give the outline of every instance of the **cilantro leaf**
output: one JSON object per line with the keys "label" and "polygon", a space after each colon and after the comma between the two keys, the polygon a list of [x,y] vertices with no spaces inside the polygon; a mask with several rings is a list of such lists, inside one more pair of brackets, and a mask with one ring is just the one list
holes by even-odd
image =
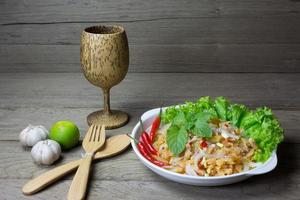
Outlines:
{"label": "cilantro leaf", "polygon": [[183,126],[180,128],[177,126],[173,125],[168,129],[167,134],[167,143],[168,147],[173,154],[176,155],[180,154],[185,148],[185,146],[188,140],[188,135],[186,130]]}

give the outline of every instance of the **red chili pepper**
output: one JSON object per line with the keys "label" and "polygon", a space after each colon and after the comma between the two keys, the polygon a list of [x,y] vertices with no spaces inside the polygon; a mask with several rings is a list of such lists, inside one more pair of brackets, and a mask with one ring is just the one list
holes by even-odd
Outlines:
{"label": "red chili pepper", "polygon": [[142,155],[148,160],[154,164],[161,167],[168,166],[168,164],[157,160],[151,156],[149,152],[148,152],[146,148],[142,142],[139,142],[134,138],[127,134],[127,136],[134,140],[137,143],[138,147],[139,150]]}
{"label": "red chili pepper", "polygon": [[158,155],[158,153],[156,149],[155,149],[151,143],[149,136],[146,132],[143,132],[141,136],[143,142],[145,146],[148,151],[149,152],[155,155]]}
{"label": "red chili pepper", "polygon": [[165,166],[168,164],[159,161],[155,159],[150,155],[149,156],[149,152],[147,152],[147,150],[143,144],[144,143],[138,143],[138,147],[142,155],[148,160],[154,164],[161,167]]}
{"label": "red chili pepper", "polygon": [[158,155],[158,152],[157,151],[153,146],[148,134],[144,129],[144,127],[142,121],[140,120],[141,127],[143,132],[141,136],[141,140],[144,144],[148,152],[152,153],[150,154]]}
{"label": "red chili pepper", "polygon": [[150,133],[150,139],[153,144],[153,142],[154,141],[156,134],[156,132],[160,125],[161,120],[162,108],[161,106],[159,114],[155,119],[152,124],[151,130]]}
{"label": "red chili pepper", "polygon": [[201,148],[206,148],[208,145],[206,141],[204,140],[203,139],[200,143]]}

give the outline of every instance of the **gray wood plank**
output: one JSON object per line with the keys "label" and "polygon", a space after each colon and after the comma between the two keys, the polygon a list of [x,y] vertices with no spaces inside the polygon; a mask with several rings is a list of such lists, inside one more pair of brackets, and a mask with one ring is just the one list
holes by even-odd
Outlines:
{"label": "gray wood plank", "polygon": [[62,1],[53,1],[46,3],[33,0],[25,3],[9,1],[5,2],[0,11],[2,23],[39,22],[37,23],[46,22],[77,21],[100,21],[137,20],[150,20],[163,18],[178,17],[178,16],[187,17],[199,16],[199,12],[201,16],[216,16],[214,3],[207,0],[195,1],[192,3],[188,3],[181,1],[168,1],[170,0],[158,1],[155,3],[135,0],[117,1],[97,1],[95,0],[87,2],[73,1],[74,2]]}
{"label": "gray wood plank", "polygon": [[[91,180],[88,190],[88,199],[142,199],[146,198],[150,200],[163,199],[169,200],[174,199],[193,199],[198,198],[211,200],[218,199],[232,200],[247,199],[251,200],[258,199],[264,199],[269,200],[277,199],[298,200],[300,194],[299,185],[299,171],[292,171],[284,172],[277,170],[269,174],[258,176],[237,184],[219,187],[200,187],[184,185],[168,181],[143,181],[139,180],[135,181],[125,180],[120,181],[110,180]],[[71,183],[71,180],[64,180],[33,196],[25,196],[22,194],[20,189],[27,179],[0,179],[0,194],[2,198],[10,200],[11,199],[63,199],[66,197],[68,189]]]}
{"label": "gray wood plank", "polygon": [[[272,107],[284,127],[286,139],[279,149],[279,164],[275,171],[265,175],[254,177],[244,182],[228,186],[208,188],[183,185],[171,182],[152,173],[138,161],[131,149],[117,157],[96,163],[92,176],[88,199],[190,199],[201,198],[210,200],[217,199],[286,199],[290,200],[299,199],[300,191],[299,151],[300,136],[299,132],[300,108],[299,68],[300,64],[300,34],[299,21],[300,5],[297,1],[287,0],[219,0],[183,1],[179,0],[145,1],[130,0],[120,1],[77,1],[61,0],[45,1],[29,0],[25,1],[11,0],[0,1],[0,150],[0,199],[65,199],[72,176],[66,177],[62,182],[35,196],[27,197],[21,194],[21,186],[31,178],[53,167],[48,168],[37,166],[31,162],[29,150],[24,150],[16,140],[20,130],[29,123],[44,124],[48,127],[55,121],[62,119],[71,119],[78,125],[83,134],[86,129],[85,115],[103,106],[100,89],[90,85],[80,72],[79,55],[79,32],[85,26],[101,23],[116,23],[125,25],[130,40],[131,60],[130,72],[122,83],[112,90],[112,107],[121,109],[131,114],[132,118],[129,124],[121,129],[108,131],[108,136],[129,132],[143,111],[159,106],[163,100],[165,105],[180,103],[186,100],[195,100],[200,96],[207,95],[216,96],[223,95],[237,102],[254,107],[265,105]],[[71,151],[64,152],[64,156],[56,165],[64,163],[79,157],[82,150],[78,147]],[[267,72],[262,74],[254,72]]]}
{"label": "gray wood plank", "polygon": [[[63,152],[61,159],[52,166],[39,166],[33,163],[30,154],[30,149],[25,150],[20,146],[19,142],[13,141],[0,141],[0,145],[2,152],[0,152],[0,158],[2,161],[0,164],[0,181],[3,179],[30,179],[39,175],[57,166],[80,158],[83,151],[80,146],[73,149],[71,151]],[[125,152],[115,157],[109,158],[95,162],[93,173],[91,177],[95,180],[136,181],[145,181],[166,182],[168,181],[153,173],[140,162],[131,148],[130,146]],[[282,174],[281,176],[288,174],[288,170],[296,176],[294,182],[300,183],[300,172],[298,168],[300,164],[300,157],[296,152],[300,151],[300,143],[284,143],[279,146],[278,155],[279,163],[275,171],[270,173],[269,181],[276,178],[276,176]],[[63,179],[72,179],[72,175],[67,177]]]}
{"label": "gray wood plank", "polygon": [[[100,106],[99,107],[87,108],[62,108],[50,107],[8,108],[0,108],[0,140],[11,141],[18,140],[18,136],[21,130],[27,126],[28,124],[39,125],[41,124],[45,126],[49,129],[54,122],[67,119],[73,121],[79,127],[81,134],[82,139],[87,129],[86,116],[93,111],[98,110]],[[274,110],[275,115],[277,116],[283,127],[285,132],[285,142],[294,143],[300,143],[300,130],[299,126],[300,122],[300,112],[296,110]],[[131,117],[129,123],[125,126],[121,128],[114,130],[108,130],[106,134],[110,136],[120,134],[130,133],[137,122],[142,113],[151,108],[147,105],[145,105],[141,108],[137,108],[133,107],[123,108],[121,109],[130,114]]]}
{"label": "gray wood plank", "polygon": [[270,0],[266,1],[254,0],[240,1],[236,0],[216,1],[204,0],[198,1],[196,0],[187,2],[178,0],[174,1],[166,0],[154,2],[135,0],[117,1],[99,1],[95,0],[87,2],[75,1],[63,1],[57,0],[49,2],[45,2],[34,0],[26,1],[8,0],[1,3],[0,12],[0,22],[4,23],[61,23],[79,21],[91,21],[95,22],[116,21],[129,21],[158,20],[162,18],[189,18],[191,19],[201,17],[218,17],[222,16],[231,17],[267,17],[294,16],[298,17],[300,6],[297,2],[284,0]]}
{"label": "gray wood plank", "polygon": [[[0,109],[0,140],[18,140],[18,136],[21,130],[29,124],[37,125],[41,124],[50,129],[53,123],[60,120],[70,120],[74,122],[79,128],[81,135],[81,140],[86,132],[88,128],[86,120],[87,115],[95,110],[99,110],[101,106],[99,105],[98,107],[90,108],[66,108],[44,107],[39,108],[35,107],[29,108],[4,109]],[[138,109],[134,108],[127,108],[121,109],[130,114],[130,122],[125,126],[115,130],[108,130],[106,134],[109,136],[119,134],[123,134],[130,133],[132,129],[137,122],[142,113],[146,111],[147,107]],[[289,117],[293,118],[293,113],[290,113]],[[290,133],[293,134],[294,130],[291,130]]]}
{"label": "gray wood plank", "polygon": [[[113,108],[148,108],[157,107],[163,101],[165,105],[169,105],[181,103],[187,100],[195,100],[202,96],[224,96],[235,102],[243,103],[251,107],[268,106],[274,109],[299,109],[300,105],[299,73],[247,74],[231,73],[227,74],[211,73],[204,74],[200,73],[131,73],[126,76],[123,82],[112,89],[112,94],[111,103]],[[12,109],[20,107],[31,107],[38,108],[42,107],[71,108],[91,108],[102,107],[102,103],[101,90],[89,84],[81,73],[2,73],[0,76],[0,108]]]}
{"label": "gray wood plank", "polygon": [[[75,148],[70,151],[63,152],[61,159],[52,166],[39,166],[33,163],[30,154],[30,149],[24,149],[20,146],[19,142],[15,142],[1,141],[0,143],[1,149],[8,151],[0,153],[0,157],[2,161],[0,165],[0,180],[4,178],[21,179],[29,179],[37,176],[49,170],[56,166],[81,158],[83,152],[81,147],[79,146]],[[109,158],[95,162],[94,168],[92,176],[94,180],[134,180],[153,181],[157,181],[164,180],[152,173],[149,173],[149,170],[140,163],[131,148],[130,146],[126,151],[119,155],[115,157]],[[66,179],[71,179],[73,176],[67,176]]]}
{"label": "gray wood plank", "polygon": [[[129,39],[130,45],[184,45],[188,44],[192,45],[203,44],[290,44],[300,44],[300,34],[299,19],[293,16],[287,17],[283,16],[279,18],[204,18],[194,19],[164,19],[156,21],[126,22],[119,24],[125,27]],[[74,44],[78,45],[80,42],[80,33],[86,27],[94,25],[94,23],[68,23],[64,24],[24,24],[3,26],[0,30],[0,44],[37,44],[35,45],[58,44],[63,45]]]}
{"label": "gray wood plank", "polygon": [[[53,72],[78,72],[79,68],[70,64],[78,64],[79,57],[78,50],[79,32],[83,27],[99,22],[94,19],[87,19],[93,13],[93,9],[97,8],[97,13],[105,16],[117,22],[116,18],[123,20],[127,17],[131,19],[123,22],[128,32],[131,45],[131,60],[132,66],[129,71],[136,72],[225,72],[286,72],[299,71],[299,33],[300,29],[298,25],[299,11],[298,3],[290,1],[243,1],[243,3],[234,0],[222,1],[198,1],[188,4],[180,2],[161,1],[154,5],[147,3],[141,4],[137,1],[130,0],[127,4],[118,2],[104,2],[92,1],[88,3],[62,1],[49,3],[32,1],[22,2],[4,1],[1,7],[0,21],[4,23],[7,18],[12,19],[20,14],[20,19],[29,21],[24,24],[14,21],[13,24],[2,25],[0,33],[0,43],[5,44],[1,46],[0,54],[1,58],[0,65],[0,72],[24,71]],[[43,19],[38,18],[47,16],[44,20],[52,18],[65,20],[76,19],[73,21],[46,21],[44,25]],[[88,9],[87,15],[78,15],[83,9]],[[33,24],[29,20],[36,20],[39,22]],[[6,46],[10,44],[24,44],[13,46]],[[75,21],[80,16],[83,21]],[[73,43],[72,47],[64,46]],[[193,47],[200,44],[206,44],[202,46]],[[121,11],[126,12],[122,16]],[[59,14],[60,10],[65,10]],[[206,17],[201,17],[202,13]],[[255,44],[250,46],[245,44]]]}
{"label": "gray wood plank", "polygon": [[[206,44],[202,45],[130,45],[130,64],[129,71],[132,72],[299,72],[300,56],[300,44]],[[79,45],[0,45],[0,72],[80,72]]]}

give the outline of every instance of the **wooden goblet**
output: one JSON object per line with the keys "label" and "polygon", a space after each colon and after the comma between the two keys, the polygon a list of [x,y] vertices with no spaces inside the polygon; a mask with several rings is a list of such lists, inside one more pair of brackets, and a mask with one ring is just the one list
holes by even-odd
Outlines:
{"label": "wooden goblet", "polygon": [[127,37],[124,28],[119,26],[92,26],[94,27],[89,27],[84,30],[81,35],[81,40],[80,57],[82,70],[87,80],[92,84],[103,89],[104,103],[104,110],[94,112],[88,115],[87,120],[88,124],[98,124],[105,125],[106,129],[111,129],[120,127],[124,125],[128,122],[128,116],[125,112],[110,109],[110,89],[119,83],[123,80],[128,70],[129,60],[129,53]]}

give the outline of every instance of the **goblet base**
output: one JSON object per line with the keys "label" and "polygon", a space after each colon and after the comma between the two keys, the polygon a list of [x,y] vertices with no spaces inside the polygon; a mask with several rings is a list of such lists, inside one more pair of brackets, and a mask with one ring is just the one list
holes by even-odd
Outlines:
{"label": "goblet base", "polygon": [[87,122],[89,126],[93,124],[98,124],[105,125],[105,128],[108,129],[113,129],[118,128],[123,126],[128,123],[129,118],[127,113],[120,111],[116,110],[112,110],[111,113],[111,114],[104,113],[104,111],[102,110],[100,111],[96,111],[92,113],[89,114],[87,118]]}

